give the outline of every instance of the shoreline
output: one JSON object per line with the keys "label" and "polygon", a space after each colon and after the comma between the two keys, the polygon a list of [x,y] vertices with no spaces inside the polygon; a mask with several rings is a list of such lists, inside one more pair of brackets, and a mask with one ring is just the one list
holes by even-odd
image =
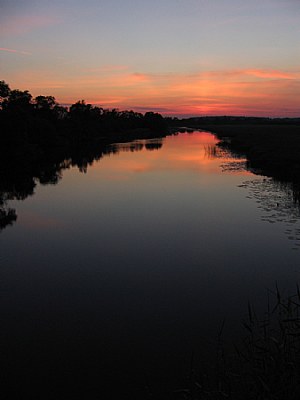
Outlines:
{"label": "shoreline", "polygon": [[300,183],[300,125],[296,124],[244,124],[240,123],[224,124],[210,124],[201,124],[196,128],[206,130],[216,135],[221,142],[220,144],[239,154],[245,155],[249,162],[249,169],[254,172],[281,180],[287,180],[296,183]]}

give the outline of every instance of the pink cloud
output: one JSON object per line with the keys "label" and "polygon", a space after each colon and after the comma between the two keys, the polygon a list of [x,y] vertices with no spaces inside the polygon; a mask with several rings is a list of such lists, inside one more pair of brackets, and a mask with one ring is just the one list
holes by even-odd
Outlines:
{"label": "pink cloud", "polygon": [[15,53],[25,55],[31,55],[32,53],[26,51],[14,50],[16,49],[2,48],[1,46],[0,51],[2,51],[11,53]]}
{"label": "pink cloud", "polygon": [[24,34],[33,30],[44,27],[53,25],[61,22],[61,18],[52,16],[44,16],[35,15],[29,16],[15,17],[1,23],[0,28],[0,35],[3,37],[7,36]]}

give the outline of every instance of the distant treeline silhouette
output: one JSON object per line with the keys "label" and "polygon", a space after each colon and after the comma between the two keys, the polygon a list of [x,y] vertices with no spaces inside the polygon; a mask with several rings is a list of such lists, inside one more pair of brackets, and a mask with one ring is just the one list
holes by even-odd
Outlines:
{"label": "distant treeline silhouette", "polygon": [[17,89],[11,90],[8,84],[4,81],[0,81],[0,107],[1,141],[2,146],[17,147],[29,145],[42,149],[57,146],[75,145],[87,141],[98,139],[107,140],[123,132],[123,137],[130,136],[133,130],[157,132],[166,132],[167,124],[164,118],[158,113],[150,112],[143,114],[130,110],[120,111],[116,109],[106,109],[88,104],[83,100],[78,101],[69,107],[60,106],[53,96],[47,96],[41,95],[34,98],[28,90],[22,91]]}
{"label": "distant treeline silhouette", "polygon": [[169,126],[174,127],[187,127],[191,129],[200,129],[207,125],[211,126],[212,125],[216,126],[221,125],[251,125],[249,126],[258,125],[262,125],[266,126],[273,125],[300,125],[300,117],[279,117],[275,118],[267,117],[261,117],[239,116],[225,116],[204,116],[185,118],[180,119],[176,117],[166,117],[165,119]]}
{"label": "distant treeline silhouette", "polygon": [[[16,212],[7,205],[10,200],[20,200],[34,194],[34,189],[37,182],[41,184],[55,184],[60,180],[63,170],[72,166],[77,166],[81,172],[86,172],[88,166],[108,153],[119,151],[112,147],[108,148],[107,144],[146,138],[163,138],[167,133],[167,125],[165,120],[159,113],[149,112],[143,114],[132,111],[120,111],[116,109],[110,110],[88,104],[81,100],[73,104],[69,108],[59,105],[53,96],[38,96],[34,98],[28,91],[12,90],[5,81],[0,81],[0,133],[1,137],[0,156],[0,230],[13,223],[17,218]],[[145,145],[146,149],[160,148],[163,144],[158,140]],[[134,151],[144,147],[140,144]]]}

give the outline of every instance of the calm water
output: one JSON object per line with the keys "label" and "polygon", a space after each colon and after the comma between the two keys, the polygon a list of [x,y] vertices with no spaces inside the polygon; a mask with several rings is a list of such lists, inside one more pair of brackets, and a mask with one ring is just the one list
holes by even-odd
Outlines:
{"label": "calm water", "polygon": [[103,392],[109,390],[109,399],[120,393],[120,398],[145,398],[146,387],[162,392],[184,386],[184,380],[189,371],[192,355],[197,366],[209,359],[209,353],[214,351],[218,329],[225,317],[225,334],[234,338],[240,334],[241,321],[246,312],[248,299],[259,309],[265,310],[268,289],[274,289],[276,283],[287,292],[295,290],[300,271],[299,228],[299,210],[293,203],[289,187],[281,187],[268,178],[253,175],[243,169],[243,160],[232,159],[217,147],[215,137],[204,132],[182,134],[155,141],[141,141],[113,146],[114,152],[96,161],[83,174],[75,167],[64,170],[62,180],[56,185],[37,186],[34,195],[23,201],[12,201],[9,205],[17,210],[18,221],[1,232],[1,333],[4,345],[5,378],[14,394],[30,392],[33,398],[74,398],[75,392],[83,398],[100,399]]}

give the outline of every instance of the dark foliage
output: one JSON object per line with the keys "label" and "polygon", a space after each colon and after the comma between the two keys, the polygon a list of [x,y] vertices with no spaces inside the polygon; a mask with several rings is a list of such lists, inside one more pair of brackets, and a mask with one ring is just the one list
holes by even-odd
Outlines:
{"label": "dark foliage", "polygon": [[27,197],[33,193],[36,182],[44,184],[54,184],[58,182],[61,175],[61,171],[71,165],[77,165],[80,170],[84,172],[89,164],[103,155],[107,144],[138,139],[160,137],[166,136],[167,130],[167,123],[161,115],[149,112],[144,115],[133,111],[121,111],[114,109],[110,110],[88,104],[83,100],[78,101],[68,108],[58,104],[54,97],[41,95],[33,98],[29,91],[11,90],[8,84],[4,81],[0,81],[0,158],[1,162],[0,183],[0,230],[6,226],[12,224],[17,218],[15,211],[6,205],[9,200]]}
{"label": "dark foliage", "polygon": [[160,114],[148,112],[144,115],[133,111],[120,111],[116,109],[111,110],[87,104],[83,99],[71,105],[69,109],[58,104],[53,96],[47,96],[41,95],[33,98],[29,91],[11,90],[6,82],[0,80],[0,112],[1,134],[1,145],[10,146],[10,150],[26,146],[34,146],[40,150],[49,151],[49,147],[61,147],[78,144],[92,140],[111,141],[122,136],[126,140],[127,135],[131,136],[134,130],[146,130],[154,135],[166,133],[167,129],[166,121]]}

